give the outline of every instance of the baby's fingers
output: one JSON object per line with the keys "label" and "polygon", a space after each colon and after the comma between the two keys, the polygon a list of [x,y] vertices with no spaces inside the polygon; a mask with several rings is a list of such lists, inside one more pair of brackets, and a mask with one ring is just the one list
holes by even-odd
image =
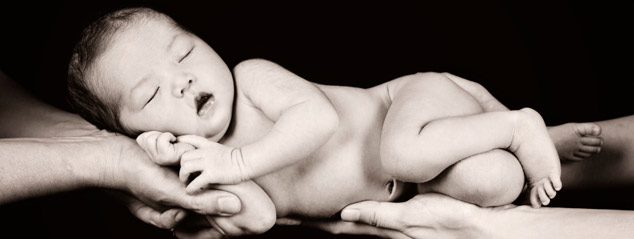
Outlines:
{"label": "baby's fingers", "polygon": [[215,143],[203,137],[195,135],[182,135],[184,136],[179,136],[177,139],[178,142],[186,143],[192,145],[196,148],[202,148],[206,146],[210,143]]}
{"label": "baby's fingers", "polygon": [[177,158],[180,158],[184,153],[195,149],[193,145],[188,144],[186,143],[178,142],[173,144],[174,150],[176,154]]}
{"label": "baby's fingers", "polygon": [[180,181],[186,184],[190,179],[191,175],[197,173],[202,172],[204,169],[204,162],[200,159],[190,159],[186,160],[181,160],[181,166],[179,174],[179,177]]}
{"label": "baby's fingers", "polygon": [[155,151],[156,148],[155,143],[156,145],[156,140],[160,132],[156,131],[150,131],[140,134],[136,139],[136,140],[138,144],[146,153]]}
{"label": "baby's fingers", "polygon": [[202,173],[192,181],[186,188],[186,192],[189,194],[194,194],[202,191],[207,188],[209,184],[209,180],[208,179],[204,173]]}
{"label": "baby's fingers", "polygon": [[175,142],[176,138],[173,134],[166,132],[158,135],[156,142],[156,150],[157,154],[156,157],[155,162],[160,165],[173,165],[178,163],[179,158],[180,154],[177,154],[175,147],[172,142]]}
{"label": "baby's fingers", "polygon": [[156,141],[157,141],[157,151],[162,153],[169,152],[171,148],[172,142],[176,141],[176,137],[172,134],[168,132],[164,132],[159,134]]}

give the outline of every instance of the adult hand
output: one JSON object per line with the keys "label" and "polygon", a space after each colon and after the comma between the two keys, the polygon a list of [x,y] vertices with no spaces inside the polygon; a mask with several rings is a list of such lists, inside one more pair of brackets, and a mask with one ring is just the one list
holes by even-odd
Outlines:
{"label": "adult hand", "polygon": [[186,219],[187,221],[181,224],[175,228],[174,233],[174,237],[182,239],[216,239],[225,238],[226,236],[224,235],[211,225],[209,221],[204,216],[200,215],[195,215]]}
{"label": "adult hand", "polygon": [[346,207],[341,214],[342,219],[348,222],[314,223],[304,223],[336,234],[366,234],[394,238],[472,238],[478,233],[473,222],[481,209],[473,205],[439,194],[428,193],[416,196],[408,201],[400,203],[367,201],[353,204]]}
{"label": "adult hand", "polygon": [[172,228],[184,215],[184,211],[180,209],[172,210],[176,208],[188,209],[200,214],[207,214],[223,216],[233,215],[241,210],[241,202],[235,195],[221,190],[208,190],[192,195],[186,193],[185,186],[179,179],[177,173],[170,168],[158,165],[151,161],[135,141],[127,137],[110,135],[106,136],[113,146],[110,152],[119,152],[112,162],[113,167],[108,167],[111,171],[106,173],[103,184],[115,183],[115,188],[123,189],[133,195],[137,200],[129,198],[124,201],[131,210],[133,214],[143,221],[150,223],[162,228]]}

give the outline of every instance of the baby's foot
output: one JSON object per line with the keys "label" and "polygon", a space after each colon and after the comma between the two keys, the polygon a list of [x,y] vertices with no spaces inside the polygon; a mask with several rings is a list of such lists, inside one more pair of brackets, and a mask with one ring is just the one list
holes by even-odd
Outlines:
{"label": "baby's foot", "polygon": [[549,126],[548,131],[557,151],[559,156],[562,161],[568,160],[573,161],[578,161],[600,152],[603,141],[601,137],[599,137],[601,133],[601,127],[594,123],[569,123],[558,126],[550,127]]}
{"label": "baby's foot", "polygon": [[530,200],[533,207],[539,207],[542,205],[548,205],[550,201],[562,187],[560,176],[561,174],[561,168],[556,149],[549,135],[542,117],[536,111],[526,108],[519,111],[520,115],[511,146],[508,148],[516,155],[522,166],[530,188]]}

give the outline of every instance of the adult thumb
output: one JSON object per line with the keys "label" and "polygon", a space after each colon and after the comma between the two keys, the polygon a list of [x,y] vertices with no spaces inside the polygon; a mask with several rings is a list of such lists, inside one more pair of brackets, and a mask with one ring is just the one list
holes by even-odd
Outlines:
{"label": "adult thumb", "polygon": [[241,201],[237,196],[231,193],[219,190],[206,190],[194,195],[188,195],[184,197],[186,201],[181,203],[185,208],[192,210],[197,213],[208,215],[231,216],[241,211]]}
{"label": "adult thumb", "polygon": [[398,203],[369,201],[362,202],[356,203],[348,206],[342,210],[341,215],[343,221],[360,222],[374,226],[384,228],[396,230],[400,230],[405,226],[401,224],[401,217],[403,209],[405,206]]}

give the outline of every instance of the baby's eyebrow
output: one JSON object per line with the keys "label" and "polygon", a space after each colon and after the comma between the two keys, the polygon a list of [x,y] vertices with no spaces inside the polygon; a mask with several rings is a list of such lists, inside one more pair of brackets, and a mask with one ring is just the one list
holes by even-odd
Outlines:
{"label": "baby's eyebrow", "polygon": [[172,39],[168,45],[167,46],[167,51],[171,50],[173,46],[176,41],[177,37],[178,39],[178,34],[175,34],[172,38]]}

